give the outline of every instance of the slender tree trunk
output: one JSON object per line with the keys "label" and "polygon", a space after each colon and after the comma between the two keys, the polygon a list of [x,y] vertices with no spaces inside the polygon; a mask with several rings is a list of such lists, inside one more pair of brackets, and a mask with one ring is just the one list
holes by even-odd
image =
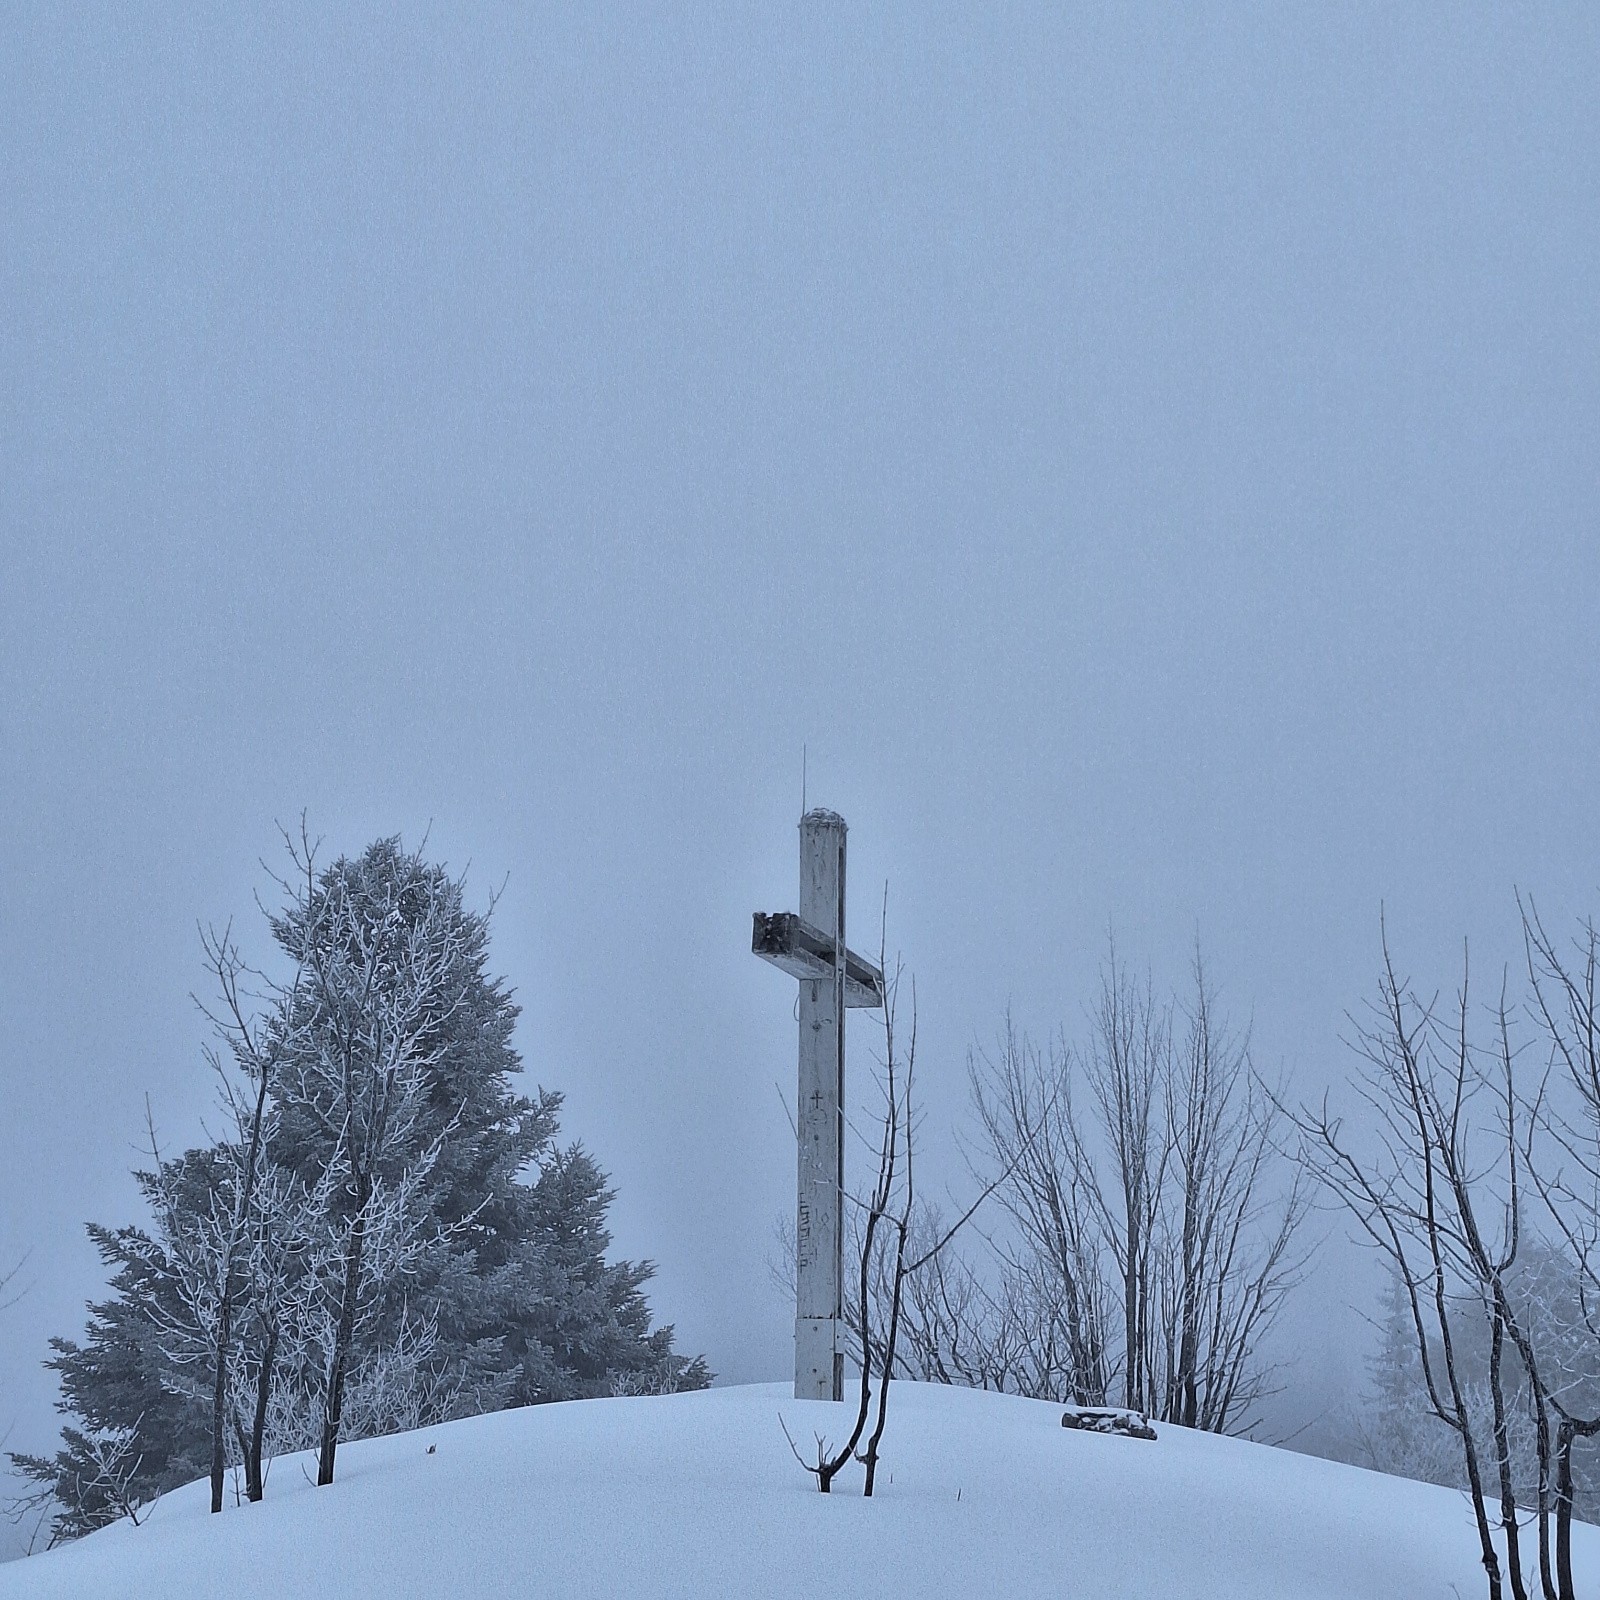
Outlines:
{"label": "slender tree trunk", "polygon": [[1127,1240],[1127,1263],[1124,1275],[1124,1314],[1126,1353],[1125,1365],[1124,1404],[1131,1409],[1136,1408],[1142,1379],[1140,1357],[1142,1350],[1138,1254],[1140,1247],[1139,1223],[1133,1198],[1129,1196],[1127,1204],[1128,1235]]}
{"label": "slender tree trunk", "polygon": [[1571,1529],[1574,1490],[1572,1468],[1572,1454],[1575,1438],[1590,1438],[1600,1431],[1600,1417],[1582,1420],[1563,1414],[1559,1423],[1556,1468],[1556,1555],[1558,1590],[1558,1600],[1576,1600],[1571,1567]]}
{"label": "slender tree trunk", "polygon": [[218,1313],[214,1383],[212,1403],[212,1445],[210,1469],[211,1513],[220,1513],[223,1508],[225,1470],[227,1365],[231,1335],[232,1310],[230,1250],[224,1273],[224,1285]]}
{"label": "slender tree trunk", "polygon": [[275,1325],[270,1332],[264,1350],[256,1387],[255,1406],[250,1437],[245,1459],[247,1495],[251,1502],[260,1502],[264,1494],[264,1480],[262,1468],[264,1442],[271,1391],[271,1380],[279,1338],[279,1330]]}
{"label": "slender tree trunk", "polygon": [[1480,1539],[1481,1557],[1488,1581],[1489,1600],[1501,1600],[1502,1580],[1499,1561],[1485,1505],[1481,1467],[1455,1360],[1454,1346],[1446,1303],[1436,1224],[1429,1218],[1430,1244],[1435,1261],[1434,1290],[1443,1357],[1456,1425],[1461,1437],[1475,1521]]}
{"label": "slender tree trunk", "polygon": [[1497,1310],[1493,1319],[1489,1373],[1493,1412],[1494,1440],[1499,1483],[1502,1527],[1506,1543],[1507,1571],[1514,1600],[1527,1600],[1519,1546],[1518,1506],[1512,1476],[1512,1466],[1502,1380],[1502,1364],[1504,1340],[1504,1322]]}
{"label": "slender tree trunk", "polygon": [[870,1268],[873,1243],[881,1213],[876,1208],[868,1215],[863,1246],[860,1282],[862,1357],[858,1410],[854,1428],[843,1449],[832,1459],[819,1459],[816,1471],[820,1493],[831,1493],[831,1481],[852,1458],[857,1444],[865,1427],[870,1408],[871,1341],[870,1332]]}
{"label": "slender tree trunk", "polygon": [[1571,1420],[1563,1416],[1558,1429],[1556,1472],[1556,1562],[1559,1600],[1575,1600],[1571,1563],[1570,1536],[1573,1501],[1571,1457],[1575,1429]]}
{"label": "slender tree trunk", "polygon": [[1537,1525],[1538,1559],[1542,1600],[1560,1600],[1552,1563],[1550,1528],[1552,1504],[1552,1453],[1549,1404],[1532,1348],[1525,1332],[1505,1309],[1502,1300],[1501,1313],[1505,1328],[1512,1339],[1528,1382],[1530,1402],[1534,1419],[1537,1474]]}
{"label": "slender tree trunk", "polygon": [[343,1396],[360,1286],[368,1204],[370,1200],[370,1184],[362,1183],[346,1249],[344,1277],[339,1318],[326,1386],[326,1398],[319,1454],[318,1487],[333,1483],[336,1450],[341,1422]]}
{"label": "slender tree trunk", "polygon": [[905,1268],[906,1222],[903,1218],[897,1225],[895,1271],[890,1320],[883,1368],[880,1378],[877,1415],[873,1431],[869,1438],[864,1458],[865,1470],[864,1497],[872,1497],[879,1446],[886,1424],[886,1411],[889,1388],[892,1377],[900,1318]]}
{"label": "slender tree trunk", "polygon": [[262,1140],[263,1122],[268,1090],[268,1073],[264,1065],[260,1072],[246,1150],[246,1165],[223,1260],[223,1277],[218,1317],[212,1423],[211,1512],[220,1513],[223,1502],[225,1460],[227,1371],[230,1352],[234,1303],[234,1255],[240,1231],[247,1223],[251,1207]]}
{"label": "slender tree trunk", "polygon": [[1195,1428],[1199,1420],[1198,1377],[1199,1353],[1199,1273],[1191,1200],[1186,1196],[1182,1243],[1181,1331],[1176,1364],[1176,1385],[1178,1396],[1177,1420],[1185,1427]]}
{"label": "slender tree trunk", "polygon": [[1052,1198],[1055,1259],[1054,1264],[1063,1287],[1069,1357],[1072,1364],[1071,1383],[1073,1402],[1082,1405],[1101,1405],[1105,1403],[1104,1363],[1098,1338],[1080,1288],[1074,1251],[1061,1221],[1061,1213],[1065,1202],[1058,1192]]}
{"label": "slender tree trunk", "polygon": [[1544,1600],[1560,1600],[1552,1567],[1550,1531],[1551,1493],[1551,1447],[1548,1416],[1542,1395],[1536,1392],[1534,1398],[1536,1410],[1536,1430],[1538,1465],[1538,1532],[1540,1576]]}
{"label": "slender tree trunk", "polygon": [[[231,1417],[235,1441],[239,1449],[241,1462],[245,1464],[246,1484],[246,1498],[256,1498],[249,1494],[249,1441],[241,1422],[236,1413]],[[236,1505],[238,1502],[238,1496],[236,1491]]]}

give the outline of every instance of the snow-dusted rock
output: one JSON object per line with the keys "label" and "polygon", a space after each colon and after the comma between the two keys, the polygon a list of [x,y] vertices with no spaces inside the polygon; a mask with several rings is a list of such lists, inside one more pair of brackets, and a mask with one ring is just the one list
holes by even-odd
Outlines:
{"label": "snow-dusted rock", "polygon": [[1111,1434],[1152,1441],[1158,1437],[1146,1414],[1130,1409],[1085,1407],[1072,1406],[1067,1408],[1061,1419],[1063,1427],[1103,1434]]}

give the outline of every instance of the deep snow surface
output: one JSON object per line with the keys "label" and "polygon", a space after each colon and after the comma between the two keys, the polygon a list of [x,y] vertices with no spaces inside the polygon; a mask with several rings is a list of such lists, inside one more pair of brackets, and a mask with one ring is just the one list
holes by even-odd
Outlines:
{"label": "deep snow surface", "polygon": [[[857,1468],[826,1498],[794,1462],[777,1419],[806,1447],[817,1430],[840,1435],[848,1407],[791,1400],[784,1385],[731,1388],[681,1396],[580,1402],[500,1413],[340,1449],[338,1483],[317,1491],[302,1457],[275,1463],[264,1503],[209,1516],[203,1483],[164,1498],[141,1528],[118,1524],[70,1547],[0,1567],[0,1597],[104,1597],[108,1600],[273,1599],[324,1594],[339,1600],[485,1600],[489,1597],[805,1597],[841,1594],[879,1600],[933,1597],[1228,1597],[1428,1600],[1485,1593],[1468,1510],[1458,1494],[1266,1447],[1162,1426],[1156,1443],[1064,1430],[1054,1405],[955,1389],[896,1384],[877,1496],[863,1501]],[[1600,1530],[1575,1529],[1580,1588],[1600,1576]]]}

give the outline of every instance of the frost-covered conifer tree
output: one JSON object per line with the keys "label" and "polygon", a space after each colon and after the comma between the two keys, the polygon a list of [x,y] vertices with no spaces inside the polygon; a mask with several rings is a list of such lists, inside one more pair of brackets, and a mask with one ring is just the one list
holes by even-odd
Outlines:
{"label": "frost-covered conifer tree", "polygon": [[[507,983],[488,972],[489,917],[467,905],[460,881],[393,839],[319,867],[302,837],[273,928],[284,976],[262,985],[260,1026],[275,1050],[255,1217],[237,1245],[228,1452],[259,1492],[265,1455],[502,1406],[636,1389],[698,1388],[710,1380],[703,1361],[676,1353],[671,1327],[653,1328],[645,1295],[651,1264],[608,1260],[611,1187],[582,1146],[558,1144],[559,1092],[517,1093],[516,1006]],[[85,1339],[51,1341],[67,1423],[56,1455],[15,1458],[55,1503],[54,1536],[69,1538],[121,1515],[115,1497],[142,1500],[205,1472],[212,1438],[204,1336],[171,1258],[172,1232],[203,1239],[228,1164],[223,1146],[179,1154],[143,1180],[152,1223],[90,1232],[112,1274],[109,1298],[92,1306]],[[134,1439],[114,1497],[92,1461],[95,1441]]]}

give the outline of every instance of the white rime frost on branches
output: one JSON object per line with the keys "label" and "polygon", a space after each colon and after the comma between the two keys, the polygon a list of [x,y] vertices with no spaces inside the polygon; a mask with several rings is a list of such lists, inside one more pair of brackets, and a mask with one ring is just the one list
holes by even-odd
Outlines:
{"label": "white rime frost on branches", "polygon": [[[416,1193],[438,1158],[449,1127],[422,1143],[432,1072],[447,1045],[449,1024],[466,999],[469,964],[461,919],[453,914],[455,887],[420,869],[362,883],[358,894],[350,872],[316,875],[312,850],[303,838],[293,857],[300,871],[289,906],[273,927],[301,970],[280,1011],[283,1039],[280,1093],[284,1104],[307,1122],[332,1150],[328,1169],[337,1179],[328,1238],[309,1275],[317,1290],[313,1343],[323,1357],[323,1407],[318,1443],[318,1484],[332,1482],[358,1321],[377,1301],[377,1290],[403,1274],[427,1242],[413,1225]],[[399,1370],[422,1372],[429,1331],[413,1328],[393,1344],[393,1371],[365,1382],[369,1394],[393,1393]]]}
{"label": "white rime frost on branches", "polygon": [[[303,836],[289,842],[296,873],[274,931],[297,962],[291,979],[274,984],[247,970],[228,934],[206,936],[205,948],[223,1003],[211,1016],[223,1049],[209,1051],[229,1132],[215,1147],[166,1162],[150,1127],[154,1170],[140,1177],[157,1226],[132,1248],[170,1290],[153,1312],[175,1392],[213,1400],[212,1509],[221,1510],[225,1460],[241,1461],[249,1499],[264,1493],[264,1460],[287,1449],[317,1448],[319,1483],[332,1482],[338,1440],[422,1425],[450,1415],[465,1381],[440,1362],[437,1319],[403,1310],[383,1341],[364,1337],[418,1261],[451,1232],[430,1219],[417,1201],[452,1127],[429,1115],[428,1091],[470,970],[448,882],[419,869],[353,885],[348,874],[317,874],[313,849]],[[304,1171],[268,1160],[286,1117],[326,1155]],[[247,976],[262,981],[267,1020],[250,1020],[242,985]]]}

